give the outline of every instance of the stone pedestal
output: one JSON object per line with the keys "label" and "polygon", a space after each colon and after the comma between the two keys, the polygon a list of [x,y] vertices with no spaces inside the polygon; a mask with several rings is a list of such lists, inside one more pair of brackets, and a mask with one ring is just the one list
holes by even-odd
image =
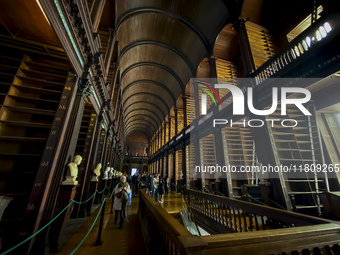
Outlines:
{"label": "stone pedestal", "polygon": [[[49,230],[49,235],[50,251],[53,252],[57,252],[59,240],[62,235],[62,233],[65,228],[68,224],[73,208],[74,204],[71,204],[51,225],[50,232]],[[54,215],[55,216],[59,214],[74,198],[76,193],[76,189],[78,185],[61,185],[60,188],[56,204],[56,209]]]}
{"label": "stone pedestal", "polygon": [[[96,193],[91,200],[86,203],[86,215],[89,216],[91,215],[91,209],[93,204],[95,200],[98,195],[98,193]],[[91,197],[93,193],[97,190],[98,186],[98,182],[90,182],[89,193],[89,194]]]}
{"label": "stone pedestal", "polygon": [[62,186],[63,185],[71,186],[79,184],[77,183],[79,182],[75,179],[78,177],[74,176],[66,176],[65,179],[66,177],[65,181],[62,182]]}

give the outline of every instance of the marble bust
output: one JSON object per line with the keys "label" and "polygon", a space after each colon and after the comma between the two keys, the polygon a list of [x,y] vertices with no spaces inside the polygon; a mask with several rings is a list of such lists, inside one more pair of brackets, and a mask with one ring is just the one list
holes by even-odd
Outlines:
{"label": "marble bust", "polygon": [[100,176],[101,172],[102,164],[100,163],[98,163],[96,167],[93,171],[93,175],[91,181],[92,182],[98,182],[98,177]]}
{"label": "marble bust", "polygon": [[113,177],[113,167],[111,167],[109,172],[108,173],[108,179],[112,179]]}
{"label": "marble bust", "polygon": [[108,179],[108,175],[110,170],[110,167],[106,167],[104,174],[103,173],[103,178],[101,179],[106,180]]}
{"label": "marble bust", "polygon": [[78,175],[78,164],[79,166],[82,160],[82,158],[80,155],[76,155],[71,163],[70,162],[67,166],[66,180],[62,182],[62,185],[77,185],[78,183],[78,181],[76,179]]}

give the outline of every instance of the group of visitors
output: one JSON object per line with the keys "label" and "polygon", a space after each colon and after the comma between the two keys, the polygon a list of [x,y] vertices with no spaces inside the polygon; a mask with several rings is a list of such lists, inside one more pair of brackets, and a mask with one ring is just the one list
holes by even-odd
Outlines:
{"label": "group of visitors", "polygon": [[136,173],[133,175],[128,175],[127,177],[127,181],[132,188],[133,190],[133,194],[136,196],[138,196],[139,189],[141,189],[145,187],[145,185],[147,177],[145,174],[139,175],[141,174]]}
{"label": "group of visitors", "polygon": [[130,184],[132,185],[135,196],[139,195],[138,194],[139,188],[146,187],[152,198],[155,197],[155,202],[163,203],[164,199],[164,195],[168,195],[169,190],[170,186],[170,178],[164,178],[159,174],[151,175],[148,177],[145,175],[139,176],[137,172],[135,175],[126,177],[127,176],[122,176],[119,183],[116,186],[114,190],[115,200],[114,204],[115,214],[115,224],[117,224],[119,218],[119,229],[122,229],[126,215],[126,208],[130,192],[131,192]]}
{"label": "group of visitors", "polygon": [[156,174],[154,175],[150,175],[148,184],[147,186],[149,191],[152,198],[155,197],[155,201],[161,203],[163,203],[164,199],[164,195],[168,195],[169,190],[170,186],[170,179],[168,178],[164,179],[160,174]]}

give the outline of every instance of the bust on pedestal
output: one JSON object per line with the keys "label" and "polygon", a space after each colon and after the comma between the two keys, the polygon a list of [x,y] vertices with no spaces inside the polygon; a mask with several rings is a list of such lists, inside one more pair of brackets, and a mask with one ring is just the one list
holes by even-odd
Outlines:
{"label": "bust on pedestal", "polygon": [[100,176],[101,172],[102,164],[100,163],[98,163],[96,167],[93,171],[93,175],[91,181],[92,182],[98,182],[98,177]]}
{"label": "bust on pedestal", "polygon": [[104,170],[106,171],[104,172],[102,180],[108,180],[108,176],[110,169],[110,167],[108,167]]}
{"label": "bust on pedestal", "polygon": [[111,167],[109,172],[108,173],[108,179],[112,179],[113,177],[113,167]]}
{"label": "bust on pedestal", "polygon": [[77,166],[81,163],[82,159],[83,158],[79,155],[75,155],[77,156],[74,156],[73,162],[72,162],[67,165],[68,167],[66,176],[66,180],[62,182],[62,185],[77,185],[78,183],[78,181],[76,179],[78,175],[78,168]]}

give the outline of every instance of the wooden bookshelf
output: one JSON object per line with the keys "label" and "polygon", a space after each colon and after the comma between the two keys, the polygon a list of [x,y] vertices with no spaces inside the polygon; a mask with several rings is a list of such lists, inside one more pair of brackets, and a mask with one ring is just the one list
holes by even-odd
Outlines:
{"label": "wooden bookshelf", "polygon": [[[215,137],[211,134],[200,139],[200,151],[201,163],[201,167],[216,166],[217,161],[216,160],[216,155],[214,138]],[[209,188],[209,184],[210,182],[214,182],[216,176],[207,172],[201,174],[203,186],[205,186],[208,190]]]}
{"label": "wooden bookshelf", "polygon": [[176,158],[176,167],[175,172],[176,170],[176,184],[177,182],[177,181],[181,179],[181,177],[183,169],[183,159],[182,150],[179,150],[175,152]]}
{"label": "wooden bookshelf", "polygon": [[190,125],[195,118],[195,100],[194,96],[187,96],[186,102],[187,112],[186,110],[187,114],[187,125]]}
{"label": "wooden bookshelf", "polygon": [[[247,127],[239,126],[232,127],[225,127],[223,130],[225,146],[224,144],[225,153],[224,151],[226,165],[234,166],[239,170],[241,166],[251,166],[256,164],[256,154],[254,140],[252,135],[251,128]],[[251,178],[250,174],[244,173],[230,173],[231,180],[228,182],[232,184],[232,192],[233,198],[241,198],[241,186],[244,184],[251,184]],[[239,121],[240,123],[243,119]]]}
{"label": "wooden bookshelf", "polygon": [[70,67],[63,61],[32,53],[30,56],[17,50],[1,48],[0,53],[0,162],[1,167],[0,174],[0,195],[8,196],[13,198],[3,215],[2,235],[5,235],[10,240],[18,240],[14,237],[24,231],[24,225],[22,224],[27,207],[33,184],[35,180],[39,166],[51,129],[59,103],[66,79]]}
{"label": "wooden bookshelf", "polygon": [[248,36],[252,54],[255,63],[255,67],[258,68],[277,52],[279,48],[277,45],[277,43],[274,38],[271,34],[269,30],[264,27],[249,21],[245,23]]}

